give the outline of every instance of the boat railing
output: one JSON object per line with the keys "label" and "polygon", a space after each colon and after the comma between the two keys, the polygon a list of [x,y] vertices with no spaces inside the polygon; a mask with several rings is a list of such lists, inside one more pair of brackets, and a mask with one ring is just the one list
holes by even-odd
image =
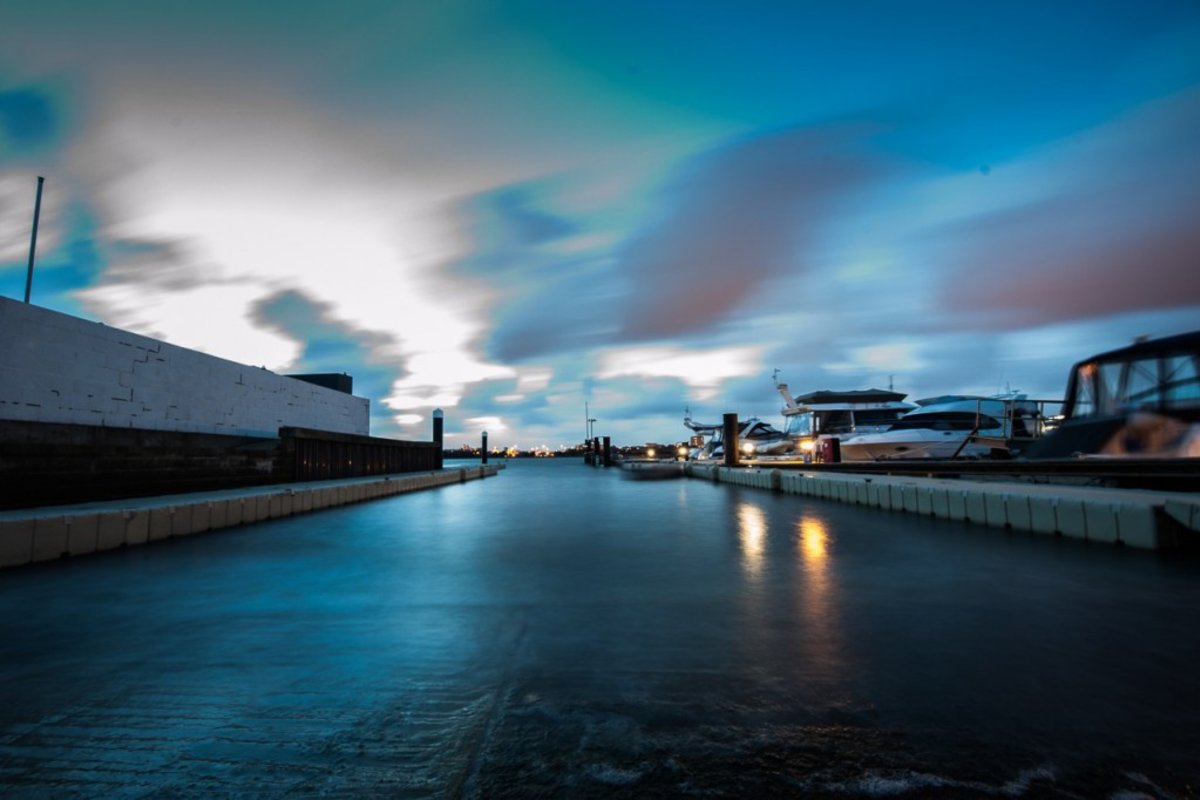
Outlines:
{"label": "boat railing", "polygon": [[988,444],[997,450],[1008,451],[1039,439],[1056,426],[1060,415],[1047,413],[1056,408],[1061,411],[1064,400],[1021,399],[1003,399],[1004,414],[999,418],[1002,425],[999,435],[981,433],[985,418],[997,419],[994,415],[985,414],[983,404],[994,400],[979,399],[976,403],[976,423],[954,457],[959,455],[968,443]]}
{"label": "boat railing", "polygon": [[[1015,402],[1007,403],[1004,422],[1006,438],[1013,440],[1030,440],[1040,438],[1054,428],[1065,401],[1061,399],[1049,400],[1023,399]],[[1047,413],[1054,409],[1056,413]]]}

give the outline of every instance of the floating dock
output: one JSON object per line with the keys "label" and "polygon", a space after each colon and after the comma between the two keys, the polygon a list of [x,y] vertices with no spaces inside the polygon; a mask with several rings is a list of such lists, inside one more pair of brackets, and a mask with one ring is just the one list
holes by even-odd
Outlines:
{"label": "floating dock", "polygon": [[1200,542],[1200,493],[1027,482],[928,476],[932,467],[924,464],[925,475],[871,473],[756,467],[730,467],[689,463],[684,470],[687,477],[800,495],[989,526],[1146,549],[1168,549]]}
{"label": "floating dock", "polygon": [[487,465],[398,474],[120,500],[0,512],[0,569],[88,554],[300,514],[423,489],[433,488],[496,475],[501,465]]}

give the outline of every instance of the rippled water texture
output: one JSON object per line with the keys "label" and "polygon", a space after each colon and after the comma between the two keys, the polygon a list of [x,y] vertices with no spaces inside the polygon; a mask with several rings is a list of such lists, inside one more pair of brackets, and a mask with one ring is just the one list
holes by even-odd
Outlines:
{"label": "rippled water texture", "polygon": [[6,797],[856,797],[1191,797],[1200,785],[1200,566],[1196,560],[1058,540],[693,480],[634,482],[574,461],[516,461],[495,478],[202,536],[0,574],[0,792]]}

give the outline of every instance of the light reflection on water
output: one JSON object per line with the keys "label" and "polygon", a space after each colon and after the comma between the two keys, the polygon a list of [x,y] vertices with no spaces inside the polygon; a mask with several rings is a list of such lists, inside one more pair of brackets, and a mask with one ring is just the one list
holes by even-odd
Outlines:
{"label": "light reflection on water", "polygon": [[828,535],[824,522],[817,516],[807,515],[802,517],[797,524],[801,545],[801,550],[806,571],[811,574],[816,573],[825,573],[827,565],[828,553],[827,547],[828,541]]}
{"label": "light reflection on water", "polygon": [[825,520],[813,513],[809,512],[802,515],[796,524],[798,551],[801,563],[800,590],[797,596],[798,612],[806,624],[808,649],[808,665],[812,680],[821,685],[821,690],[829,696],[845,701],[845,665],[842,650],[841,613],[835,575],[830,564],[829,535]]}
{"label": "light reflection on water", "polygon": [[762,508],[750,502],[741,502],[737,508],[738,530],[738,539],[742,555],[742,562],[748,579],[752,584],[759,578],[763,567],[767,529],[766,514]]}

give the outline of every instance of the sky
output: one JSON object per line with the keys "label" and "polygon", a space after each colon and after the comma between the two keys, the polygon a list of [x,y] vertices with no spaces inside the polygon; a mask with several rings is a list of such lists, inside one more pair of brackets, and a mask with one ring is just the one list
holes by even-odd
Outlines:
{"label": "sky", "polygon": [[910,397],[1020,390],[1037,399],[1061,399],[1071,363],[1142,337],[1200,329],[1200,4],[1194,0],[890,2],[355,0],[346,3],[0,0],[0,295],[23,299],[37,178],[45,178],[31,302],[279,373],[346,372],[370,403],[372,435],[428,441],[433,409],[443,408],[448,447],[480,442],[524,448],[574,446],[589,430],[618,444],[681,441],[685,409],[704,422],[730,412],[781,422],[775,375],[796,393],[890,387]]}

